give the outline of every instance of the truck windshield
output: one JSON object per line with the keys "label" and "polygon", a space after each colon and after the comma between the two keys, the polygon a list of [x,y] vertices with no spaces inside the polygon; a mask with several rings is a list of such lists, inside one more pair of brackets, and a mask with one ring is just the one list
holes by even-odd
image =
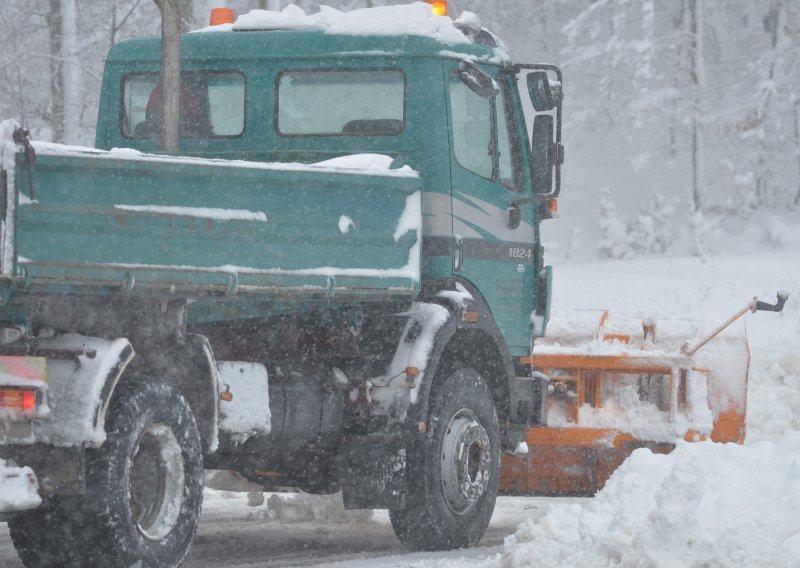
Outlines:
{"label": "truck windshield", "polygon": [[[236,72],[182,72],[180,95],[180,137],[187,138],[237,137],[243,133],[245,122],[245,80],[243,74]],[[159,135],[161,117],[159,75],[154,73],[129,74],[123,79],[122,98],[122,132],[125,137],[137,139],[155,138]]]}
{"label": "truck windshield", "polygon": [[276,128],[282,135],[335,135],[364,136],[397,135],[403,130],[405,121],[405,76],[399,69],[367,69],[363,70],[290,70],[282,72],[278,78],[276,118]]}

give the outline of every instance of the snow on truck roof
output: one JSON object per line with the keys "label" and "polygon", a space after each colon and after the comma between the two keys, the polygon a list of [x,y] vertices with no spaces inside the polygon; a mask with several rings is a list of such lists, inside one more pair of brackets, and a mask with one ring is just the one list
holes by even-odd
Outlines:
{"label": "snow on truck roof", "polygon": [[[183,59],[238,59],[255,57],[288,59],[344,55],[353,57],[377,54],[469,58],[496,64],[508,63],[510,59],[502,42],[482,27],[474,14],[465,11],[456,21],[446,16],[436,16],[428,3],[417,2],[406,5],[367,8],[344,12],[323,5],[318,13],[308,14],[292,3],[281,11],[254,10],[239,17],[234,24],[213,25],[181,36]],[[149,37],[120,42],[111,47],[107,61],[147,61],[160,59],[160,37]]]}

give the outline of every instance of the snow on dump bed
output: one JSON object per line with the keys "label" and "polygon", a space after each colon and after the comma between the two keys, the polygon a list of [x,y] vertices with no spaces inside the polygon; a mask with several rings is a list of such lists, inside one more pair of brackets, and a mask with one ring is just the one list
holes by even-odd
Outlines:
{"label": "snow on dump bed", "polygon": [[314,167],[321,167],[348,170],[373,171],[380,172],[390,170],[393,158],[381,154],[365,153],[363,154],[358,154],[343,156],[323,161],[314,163]]}
{"label": "snow on dump bed", "polygon": [[314,164],[271,162],[257,162],[237,160],[212,159],[144,153],[131,148],[114,148],[109,151],[92,148],[35,141],[32,144],[37,154],[42,155],[83,157],[90,156],[103,159],[132,160],[139,160],[152,162],[246,168],[268,170],[367,175],[377,175],[393,177],[414,178],[419,177],[417,172],[407,165],[394,168],[390,167],[393,161],[391,157],[374,154],[359,154],[341,157]]}
{"label": "snow on dump bed", "polygon": [[521,568],[547,566],[797,566],[800,551],[800,432],[790,432],[775,442],[764,442],[751,446],[710,443],[679,443],[675,451],[668,455],[654,454],[645,449],[637,450],[612,476],[603,490],[584,506],[576,504],[555,504],[538,523],[526,519],[514,536],[507,538],[501,564],[505,568]]}

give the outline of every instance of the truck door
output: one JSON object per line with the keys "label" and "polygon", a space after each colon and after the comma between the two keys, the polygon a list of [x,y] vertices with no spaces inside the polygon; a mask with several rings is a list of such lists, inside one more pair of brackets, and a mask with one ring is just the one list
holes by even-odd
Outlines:
{"label": "truck door", "polygon": [[[516,228],[510,228],[508,209],[511,203],[526,196],[531,190],[524,174],[520,140],[525,134],[520,129],[519,104],[511,98],[515,92],[512,88],[513,75],[498,74],[495,67],[494,94],[476,88],[470,74],[481,74],[481,70],[470,64],[454,62],[446,66],[451,144],[451,170],[454,247],[454,275],[472,282],[483,295],[513,355],[524,355],[530,350],[531,330],[530,315],[534,304],[535,223],[533,207],[521,208],[522,220]],[[488,66],[483,72],[493,73]]]}

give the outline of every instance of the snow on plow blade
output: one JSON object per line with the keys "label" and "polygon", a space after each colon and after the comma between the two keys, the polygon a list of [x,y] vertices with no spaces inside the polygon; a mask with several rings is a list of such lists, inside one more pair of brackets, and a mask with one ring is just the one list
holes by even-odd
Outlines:
{"label": "snow on plow blade", "polygon": [[602,488],[608,478],[633,450],[644,446],[662,454],[672,450],[677,439],[743,443],[745,437],[746,397],[750,354],[744,322],[733,325],[743,314],[757,310],[780,311],[787,297],[782,293],[774,306],[755,300],[715,329],[684,319],[631,316],[605,311],[577,311],[553,315],[546,338],[535,345],[532,357],[522,360],[549,378],[547,425],[527,431],[528,454],[504,455],[501,476],[501,490],[511,494],[592,494]]}

